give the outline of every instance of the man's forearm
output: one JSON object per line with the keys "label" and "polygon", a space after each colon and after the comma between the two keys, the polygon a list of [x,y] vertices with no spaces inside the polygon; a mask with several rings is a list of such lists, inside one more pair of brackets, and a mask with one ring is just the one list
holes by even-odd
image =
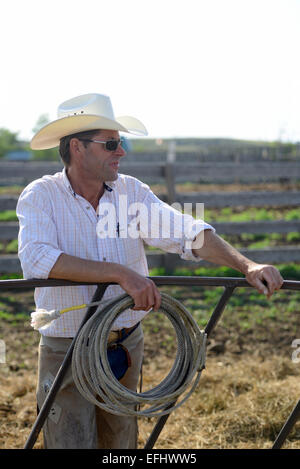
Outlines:
{"label": "man's forearm", "polygon": [[63,279],[80,282],[103,283],[114,283],[119,284],[121,288],[133,298],[134,302],[133,310],[143,310],[147,311],[151,308],[158,311],[161,301],[161,296],[155,284],[150,279],[139,274],[123,265],[114,263],[86,260],[65,254],[61,254],[49,274],[49,278]]}
{"label": "man's forearm", "polygon": [[[194,255],[210,262],[220,265],[230,267],[241,272],[246,275],[247,272],[250,265],[253,265],[254,262],[242,255],[237,250],[216,234],[210,230],[205,230],[200,236],[204,236],[204,241],[202,247],[193,249]],[[193,245],[197,246],[197,242],[200,242],[196,239]]]}
{"label": "man's forearm", "polygon": [[122,269],[122,266],[114,263],[95,261],[83,259],[65,254],[61,254],[49,274],[49,278],[65,279],[73,281],[80,281],[100,283],[102,282],[107,283],[119,283]]}

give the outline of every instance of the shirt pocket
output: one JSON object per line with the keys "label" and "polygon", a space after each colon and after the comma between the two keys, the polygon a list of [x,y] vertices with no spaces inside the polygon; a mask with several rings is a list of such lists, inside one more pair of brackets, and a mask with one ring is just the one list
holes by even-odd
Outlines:
{"label": "shirt pocket", "polygon": [[135,226],[129,223],[127,226],[127,230],[125,230],[120,227],[119,234],[117,241],[120,247],[122,254],[122,259],[124,260],[124,264],[130,268],[134,268],[141,260],[142,253],[141,252],[142,246],[143,244],[139,234],[137,226]]}

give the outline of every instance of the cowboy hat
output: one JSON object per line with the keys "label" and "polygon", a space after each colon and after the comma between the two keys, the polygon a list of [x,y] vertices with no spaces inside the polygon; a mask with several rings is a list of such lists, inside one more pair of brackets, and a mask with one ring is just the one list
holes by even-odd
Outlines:
{"label": "cowboy hat", "polygon": [[31,149],[38,150],[53,148],[59,145],[61,138],[76,133],[91,130],[103,129],[120,131],[137,135],[147,135],[147,131],[143,124],[136,118],[129,116],[124,116],[115,118],[111,102],[109,97],[105,95],[92,93],[79,96],[63,102],[58,108],[57,119],[43,126],[33,137],[30,144]]}

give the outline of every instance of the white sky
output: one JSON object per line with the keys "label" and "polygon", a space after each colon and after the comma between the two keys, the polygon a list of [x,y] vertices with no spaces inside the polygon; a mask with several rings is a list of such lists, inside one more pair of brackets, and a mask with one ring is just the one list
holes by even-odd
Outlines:
{"label": "white sky", "polygon": [[143,121],[152,137],[223,137],[264,140],[300,141],[300,64],[299,57],[300,35],[300,0],[108,0],[104,2],[100,0],[10,0],[1,6],[1,47],[0,126],[19,133],[20,138],[31,139],[32,131],[40,114],[48,114],[51,120],[55,120],[58,105],[65,100],[81,94],[95,92],[108,94],[111,98],[116,115],[132,115]]}

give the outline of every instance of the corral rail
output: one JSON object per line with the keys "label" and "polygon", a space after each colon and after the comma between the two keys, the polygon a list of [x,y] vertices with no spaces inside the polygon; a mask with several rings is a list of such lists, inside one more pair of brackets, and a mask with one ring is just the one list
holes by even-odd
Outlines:
{"label": "corral rail", "polygon": [[[146,183],[162,183],[166,190],[166,194],[157,194],[159,198],[172,204],[175,202],[183,208],[186,203],[193,206],[202,203],[205,209],[231,207],[291,207],[297,210],[300,204],[300,192],[297,188],[292,190],[282,185],[282,190],[265,190],[263,184],[261,190],[245,190],[246,186],[254,182],[262,184],[268,182],[300,182],[300,166],[298,161],[266,161],[262,158],[254,163],[248,160],[239,163],[238,153],[234,162],[215,161],[206,163],[198,162],[196,154],[190,155],[190,162],[176,162],[177,154],[171,162],[167,153],[165,157],[165,161],[155,162],[139,155],[130,155],[136,161],[121,162],[120,172],[142,179]],[[0,185],[8,187],[13,184],[19,184],[23,186],[46,174],[54,174],[62,169],[62,162],[46,161],[12,162],[0,161]],[[219,235],[254,235],[299,233],[300,221],[298,217],[292,220],[274,220],[242,222],[223,222],[213,223]],[[259,263],[281,264],[286,263],[300,263],[300,250],[295,241],[290,245],[280,245],[256,249],[250,248],[239,249],[242,254]],[[171,270],[175,268],[193,268],[194,263],[181,260],[177,255],[148,251],[147,256],[150,268],[167,267]],[[217,191],[184,192],[176,190],[176,183],[193,181],[199,184],[216,183],[228,184],[239,182],[241,190],[237,192]],[[15,251],[5,251],[0,254],[0,273],[22,273],[19,259]],[[17,239],[19,226],[17,221],[0,223],[0,241],[9,242]],[[0,211],[15,210],[18,196],[1,192],[0,198]],[[201,267],[212,265],[200,260]]]}

